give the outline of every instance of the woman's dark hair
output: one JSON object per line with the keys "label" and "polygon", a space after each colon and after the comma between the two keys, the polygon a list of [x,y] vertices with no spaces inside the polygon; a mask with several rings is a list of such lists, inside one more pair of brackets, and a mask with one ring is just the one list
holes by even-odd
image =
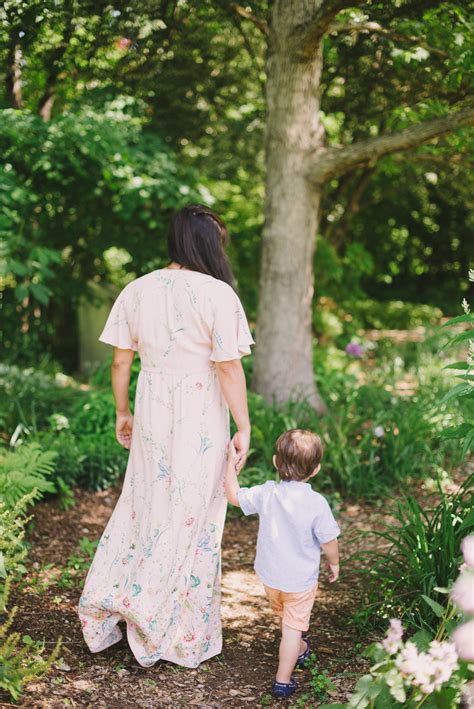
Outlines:
{"label": "woman's dark hair", "polygon": [[228,241],[228,233],[224,223],[212,210],[202,205],[197,204],[186,206],[176,213],[171,222],[168,234],[168,253],[170,259],[185,268],[207,274],[234,286],[234,278],[230,264],[224,248]]}

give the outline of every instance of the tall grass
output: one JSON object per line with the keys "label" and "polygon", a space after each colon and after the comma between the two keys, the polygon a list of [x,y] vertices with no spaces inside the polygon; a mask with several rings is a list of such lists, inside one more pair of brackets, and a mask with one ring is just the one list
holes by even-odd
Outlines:
{"label": "tall grass", "polygon": [[[359,621],[375,623],[394,617],[402,618],[409,626],[435,630],[440,620],[435,606],[425,598],[443,606],[448,603],[446,592],[436,590],[449,588],[458,575],[462,557],[460,545],[463,538],[474,532],[474,478],[472,474],[456,493],[449,495],[441,494],[439,503],[431,509],[425,510],[417,499],[411,496],[401,499],[397,504],[394,516],[394,522],[383,530],[370,532],[367,536],[366,551],[360,555],[362,563],[360,573],[364,576],[367,593],[367,601],[358,614]],[[376,550],[371,550],[371,538],[375,544]]]}

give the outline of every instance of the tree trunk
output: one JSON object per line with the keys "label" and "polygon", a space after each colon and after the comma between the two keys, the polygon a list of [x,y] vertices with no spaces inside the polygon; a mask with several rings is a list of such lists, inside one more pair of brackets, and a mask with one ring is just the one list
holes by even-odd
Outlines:
{"label": "tree trunk", "polygon": [[12,42],[9,48],[7,60],[6,85],[6,93],[12,107],[18,109],[23,108],[22,87],[22,64],[23,56],[21,46]]}
{"label": "tree trunk", "polygon": [[319,89],[322,66],[322,40],[312,47],[311,57],[297,55],[290,49],[285,2],[276,2],[269,40],[269,53],[267,69],[267,132],[266,141],[267,163],[265,218],[263,233],[262,265],[256,339],[257,343],[253,388],[269,402],[281,403],[290,399],[306,399],[321,414],[325,408],[315,384],[312,356],[312,328],[313,262],[322,189],[308,179],[309,163],[314,161],[314,152],[324,142],[324,131],[319,118]]}

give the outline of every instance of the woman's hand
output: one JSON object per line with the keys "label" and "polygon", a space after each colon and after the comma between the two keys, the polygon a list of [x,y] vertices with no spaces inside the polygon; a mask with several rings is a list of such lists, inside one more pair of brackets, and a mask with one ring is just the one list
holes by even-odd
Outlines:
{"label": "woman's hand", "polygon": [[235,469],[238,475],[245,464],[248,455],[250,444],[250,426],[237,431],[232,440],[232,442],[237,454],[237,460],[235,464]]}
{"label": "woman's hand", "polygon": [[125,449],[130,449],[131,445],[133,425],[133,415],[130,412],[126,413],[116,413],[116,439]]}

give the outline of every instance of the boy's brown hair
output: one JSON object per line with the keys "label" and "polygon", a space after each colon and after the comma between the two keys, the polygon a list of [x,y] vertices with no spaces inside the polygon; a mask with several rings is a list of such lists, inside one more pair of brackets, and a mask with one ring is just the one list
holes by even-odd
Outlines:
{"label": "boy's brown hair", "polygon": [[316,434],[310,431],[301,429],[292,429],[282,434],[278,439],[276,443],[275,465],[278,471],[281,480],[286,481],[293,480],[300,481],[309,477],[321,462],[323,454],[323,446],[320,437]]}

